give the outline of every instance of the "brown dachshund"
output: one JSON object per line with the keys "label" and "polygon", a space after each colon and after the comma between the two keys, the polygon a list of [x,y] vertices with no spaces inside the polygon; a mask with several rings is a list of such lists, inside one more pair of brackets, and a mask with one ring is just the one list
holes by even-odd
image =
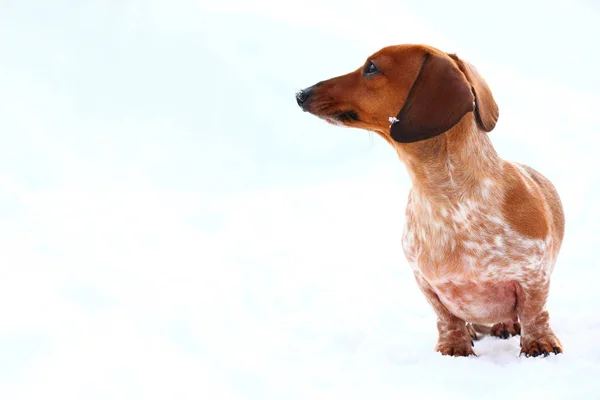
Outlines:
{"label": "brown dachshund", "polygon": [[392,145],[408,170],[412,183],[407,205],[405,226],[402,243],[405,254],[413,269],[418,284],[437,314],[439,338],[435,349],[445,355],[464,356],[474,354],[472,338],[475,334],[471,325],[501,338],[521,333],[521,355],[534,356],[562,353],[563,349],[549,324],[549,315],[545,308],[551,275],[564,234],[564,215],[560,199],[553,185],[539,173],[530,167],[500,159],[486,134],[494,128],[498,118],[498,107],[486,82],[472,65],[451,54],[423,45],[400,45],[385,48],[369,57],[363,66],[351,73],[319,83],[296,94],[296,100],[302,109],[336,125],[360,128],[376,133]]}

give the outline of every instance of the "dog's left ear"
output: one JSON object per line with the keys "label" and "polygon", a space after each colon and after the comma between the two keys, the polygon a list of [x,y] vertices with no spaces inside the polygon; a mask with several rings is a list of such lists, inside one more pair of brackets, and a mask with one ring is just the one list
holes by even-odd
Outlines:
{"label": "dog's left ear", "polygon": [[499,116],[499,109],[493,97],[490,89],[483,77],[480,75],[475,67],[469,63],[460,59],[456,54],[448,54],[456,63],[471,85],[475,95],[476,106],[475,113],[477,122],[480,128],[487,132],[493,131]]}
{"label": "dog's left ear", "polygon": [[450,57],[426,53],[423,57],[422,65],[410,89],[407,97],[398,115],[394,118],[390,130],[390,135],[396,142],[409,143],[428,139],[446,132],[459,122],[466,113],[474,110],[475,106],[474,102],[475,98],[470,85],[465,76]]}

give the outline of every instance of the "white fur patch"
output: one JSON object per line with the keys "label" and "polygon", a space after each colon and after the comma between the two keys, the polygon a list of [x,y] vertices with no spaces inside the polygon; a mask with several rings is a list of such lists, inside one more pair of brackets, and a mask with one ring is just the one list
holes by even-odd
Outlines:
{"label": "white fur patch", "polygon": [[[501,198],[493,198],[491,192],[485,190],[493,187],[493,181],[487,178],[481,186],[481,197],[464,197],[457,203],[447,202],[435,204],[415,190],[411,191],[407,208],[403,245],[406,256],[413,269],[420,272],[424,280],[429,283],[449,310],[461,318],[476,316],[484,317],[494,305],[487,303],[485,292],[469,294],[458,299],[453,292],[443,293],[443,286],[450,284],[460,287],[492,288],[515,281],[524,288],[547,284],[554,264],[550,251],[552,240],[551,236],[541,239],[529,238],[515,231],[502,215]],[[470,292],[458,290],[462,295]]]}

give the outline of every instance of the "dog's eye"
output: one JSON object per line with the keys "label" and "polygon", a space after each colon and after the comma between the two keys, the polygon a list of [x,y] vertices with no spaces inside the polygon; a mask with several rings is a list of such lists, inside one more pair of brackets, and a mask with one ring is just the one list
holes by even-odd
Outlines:
{"label": "dog's eye", "polygon": [[371,61],[365,66],[364,73],[364,75],[367,76],[371,76],[379,72],[379,71],[376,65]]}

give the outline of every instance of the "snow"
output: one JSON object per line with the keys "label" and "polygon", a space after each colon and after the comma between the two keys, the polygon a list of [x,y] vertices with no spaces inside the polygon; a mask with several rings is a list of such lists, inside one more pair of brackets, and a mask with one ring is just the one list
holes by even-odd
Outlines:
{"label": "snow", "polygon": [[[599,194],[595,152],[600,86],[585,73],[597,70],[600,63],[587,49],[598,35],[597,10],[577,7],[536,10],[552,17],[581,22],[559,32],[547,26],[537,27],[551,44],[555,35],[573,40],[563,51],[579,55],[582,71],[565,78],[565,55],[539,73],[523,60],[536,49],[498,24],[480,41],[463,34],[447,16],[388,2],[344,4],[310,1],[282,6],[277,3],[159,1],[82,5],[21,2],[0,13],[0,57],[0,305],[0,399],[311,399],[474,398],[595,398],[600,388],[600,297],[596,256]],[[337,128],[300,111],[293,96],[298,89],[357,68],[372,50],[398,41],[425,42],[464,55],[488,79],[501,108],[500,122],[490,137],[502,156],[534,166],[556,183],[568,215],[566,239],[554,272],[548,305],[553,326],[566,351],[561,355],[535,359],[519,357],[518,338],[481,340],[475,344],[476,358],[443,357],[433,351],[436,339],[435,315],[418,289],[400,246],[409,178],[387,143],[362,131]],[[379,21],[367,30],[363,21]],[[507,56],[510,45],[519,57]],[[596,29],[585,36],[577,29]],[[481,5],[464,9],[484,12]]]}

